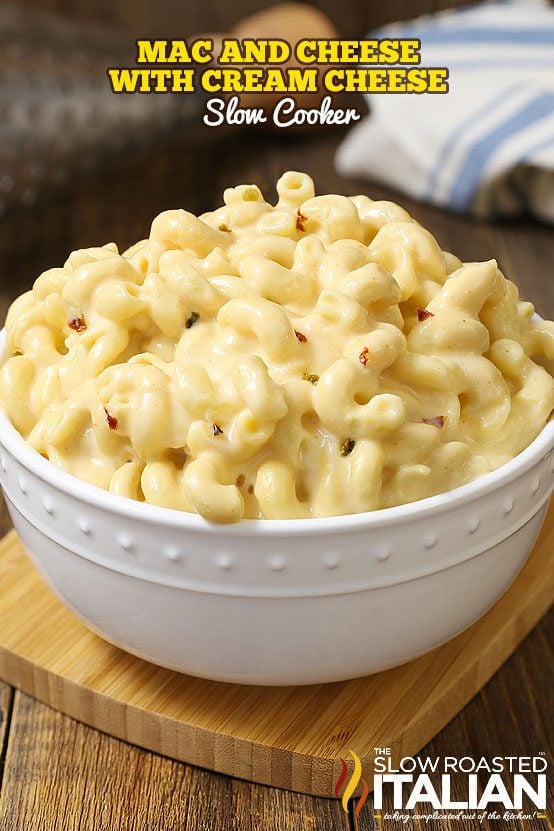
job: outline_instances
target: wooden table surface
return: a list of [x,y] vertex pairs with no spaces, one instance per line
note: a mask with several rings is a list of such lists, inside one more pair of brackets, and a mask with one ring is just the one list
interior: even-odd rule
[[[338,831],[343,829],[400,828],[399,822],[374,820],[371,799],[357,819],[344,813],[339,802],[294,794],[236,780],[181,764],[130,746],[78,724],[0,683],[0,831],[228,831]],[[72,248],[114,240],[124,246],[146,234],[150,219],[163,208],[182,206],[197,212],[218,202],[223,187],[240,182],[256,182],[270,195],[275,179],[286,168],[305,169],[314,176],[319,191],[352,193],[365,191],[378,198],[392,198],[389,193],[368,184],[344,181],[335,174],[332,161],[341,134],[329,133],[287,137],[251,132],[216,137],[202,133],[173,141],[154,151],[120,158],[100,172],[76,179],[68,190],[48,195],[31,208],[11,212],[0,222],[0,319],[12,298],[28,287],[43,268],[59,264]],[[548,615],[481,692],[422,752],[431,756],[535,755],[552,749],[552,714],[554,614]],[[468,261],[496,257],[503,271],[520,285],[523,295],[535,301],[539,313],[554,317],[554,235],[551,228],[528,221],[482,224],[445,214],[392,194],[436,235],[441,245]],[[406,829],[542,829],[551,828],[550,818],[527,821],[408,823]],[[3,504],[0,513],[0,533],[4,533],[12,526]]]

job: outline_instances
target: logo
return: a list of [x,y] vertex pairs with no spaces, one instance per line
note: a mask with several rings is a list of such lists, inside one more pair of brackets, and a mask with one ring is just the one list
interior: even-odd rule
[[[349,750],[349,753],[354,761],[354,769],[350,778],[345,788],[342,798],[342,806],[345,812],[348,812],[348,802],[354,794],[361,781],[362,784],[362,792],[355,806],[355,815],[358,817],[366,802],[369,794],[369,786],[366,780],[362,776],[362,764],[360,759],[353,751]],[[341,757],[341,772],[337,780],[335,787],[335,796],[339,796],[342,787],[347,777],[348,771],[346,760]]]
[[[368,799],[370,790],[368,780],[373,782],[373,808],[381,812],[386,798],[393,811],[376,814],[379,818],[406,822],[411,819],[480,820],[517,820],[544,819],[546,815],[546,774],[548,763],[543,753],[536,756],[495,756],[489,759],[485,757],[402,757],[395,767],[390,748],[374,748],[373,766],[370,777],[364,778],[362,760],[353,750],[348,751],[353,763],[352,773],[348,776],[349,766],[345,758],[340,757],[341,770],[334,788],[334,795],[338,798],[342,794],[342,808],[348,813],[350,800],[354,799],[353,808],[357,819]],[[453,776],[459,781],[456,790],[463,799],[454,799]]]

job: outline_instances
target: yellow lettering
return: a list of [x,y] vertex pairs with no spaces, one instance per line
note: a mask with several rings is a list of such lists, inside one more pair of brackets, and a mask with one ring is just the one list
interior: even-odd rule
[[167,61],[167,40],[137,40],[137,55],[136,62],[152,64],[157,63],[162,63]]
[[173,63],[186,63],[190,62],[190,54],[186,43],[181,40],[171,41],[171,49],[166,62]]
[[221,75],[221,70],[215,69],[209,69],[202,72],[201,85],[203,90],[210,93],[221,92],[221,83],[220,79]]
[[213,40],[209,38],[202,39],[198,38],[189,45],[183,40],[157,40],[153,41],[145,40],[137,40],[137,63],[157,64],[166,63],[207,63],[213,58]]
[[399,56],[398,41],[390,40],[383,40],[379,45],[379,56],[380,62],[387,63],[395,63],[399,62]]
[[191,55],[192,61],[201,64],[210,62],[213,58],[213,52],[214,44],[212,39],[208,38],[209,39],[198,39],[191,44]]
[[136,91],[138,82],[142,75],[146,70],[132,69],[122,68],[124,69],[113,68],[107,70],[113,93],[132,93]]
[[324,85],[326,90],[334,93],[343,92],[345,89],[345,85],[342,79],[344,75],[344,71],[339,69],[330,69],[325,73],[324,80]]
[[406,64],[412,63],[419,64],[421,59],[420,52],[421,45],[419,40],[415,39],[399,40],[400,51],[399,58],[399,62]]
[[291,57],[291,47],[284,39],[254,39],[246,38],[241,41],[234,39],[225,39],[219,59],[219,63],[240,63],[277,64],[286,62]]
[[240,42],[236,39],[229,39],[227,38],[223,40],[223,45],[220,53],[219,60],[220,63],[239,63],[243,60],[240,47]]
[[[159,93],[168,91],[168,81],[171,76],[171,70],[163,69],[150,69],[150,75],[151,81],[155,82],[154,89],[155,92]],[[152,90],[151,84],[148,90]]]
[[392,68],[388,70],[388,92],[393,93],[406,92],[406,70],[401,68],[399,69]]
[[449,73],[447,68],[430,68],[428,71],[429,77],[428,88],[428,92],[433,93],[447,93],[449,89],[448,80],[448,75]]
[[288,80],[287,91],[294,92],[318,92],[318,70],[315,68],[304,69],[292,68],[288,70]]
[[312,64],[316,59],[315,54],[317,42],[316,40],[311,40],[303,39],[297,43],[295,51],[296,57],[299,62],[305,64]]
[[418,93],[424,93],[427,89],[427,70],[423,68],[421,69],[409,69],[407,75],[407,80],[408,84],[407,88],[409,92]]
[[171,91],[173,92],[186,93],[194,91],[194,69],[176,69],[172,71],[172,80]]

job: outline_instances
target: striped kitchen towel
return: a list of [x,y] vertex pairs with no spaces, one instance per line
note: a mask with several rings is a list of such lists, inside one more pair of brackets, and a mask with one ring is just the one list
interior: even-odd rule
[[441,95],[367,95],[371,113],[350,132],[338,150],[336,164],[339,172],[349,176],[364,176],[403,191],[411,196],[462,213],[471,213],[480,217],[511,216],[528,212],[545,221],[554,222],[554,8],[541,2],[496,2],[437,13],[407,23],[391,24],[367,37],[420,37],[422,66],[448,66],[450,93]]

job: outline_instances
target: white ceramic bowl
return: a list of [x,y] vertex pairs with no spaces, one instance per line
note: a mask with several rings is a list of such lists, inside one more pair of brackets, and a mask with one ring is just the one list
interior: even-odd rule
[[31,449],[0,411],[0,481],[15,526],[31,558],[59,597],[94,631],[121,648],[160,665],[205,678],[250,684],[291,685],[337,681],[373,673],[408,661],[450,639],[481,616],[506,590],[524,563],[539,532],[554,483],[554,422],[550,422],[529,448],[500,469],[454,491],[403,506],[369,513],[324,519],[244,521],[236,525],[211,525],[199,516],[151,506],[112,495],[61,471]]

